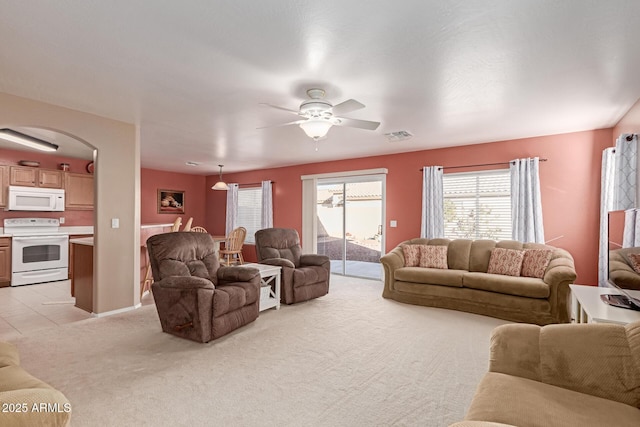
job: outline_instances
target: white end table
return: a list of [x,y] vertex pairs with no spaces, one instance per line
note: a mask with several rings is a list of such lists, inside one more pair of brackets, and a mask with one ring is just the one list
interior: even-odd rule
[[279,310],[280,306],[281,280],[281,267],[277,266],[254,263],[246,263],[238,266],[242,267],[249,267],[256,268],[260,271],[261,283],[261,289],[265,287],[269,287],[269,293],[267,298],[262,298],[262,291],[260,295],[259,311],[263,311],[272,308]]
[[[575,317],[576,323],[608,323],[627,324],[636,321],[640,321],[640,311],[633,310],[612,306],[602,301],[599,295],[606,294],[619,294],[614,288],[578,285],[570,285],[572,297],[572,311]],[[635,297],[640,297],[640,291],[629,291],[629,293]]]

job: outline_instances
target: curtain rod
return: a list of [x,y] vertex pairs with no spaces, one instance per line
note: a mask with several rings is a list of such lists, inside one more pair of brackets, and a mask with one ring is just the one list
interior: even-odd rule
[[[479,167],[489,166],[508,165],[512,163],[514,161],[510,161],[506,162],[488,163],[483,164],[461,165],[452,166],[440,167],[440,169],[456,169],[460,168]],[[541,162],[545,162],[548,160],[545,158],[543,158],[538,160]],[[420,171],[423,171],[423,168],[421,168]]]

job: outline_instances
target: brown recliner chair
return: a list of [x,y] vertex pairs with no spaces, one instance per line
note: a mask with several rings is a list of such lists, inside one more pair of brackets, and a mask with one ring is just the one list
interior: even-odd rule
[[316,298],[327,294],[329,289],[330,269],[330,261],[327,256],[314,254],[302,254],[298,232],[294,229],[280,228],[259,229],[255,234],[255,243],[258,262],[264,264],[282,266],[281,283],[281,303],[291,304]]
[[207,343],[255,320],[259,313],[260,277],[258,269],[247,267],[221,267],[215,250],[213,238],[208,233],[175,232],[155,235],[146,240],[154,279],[152,290],[163,331],[184,338]]

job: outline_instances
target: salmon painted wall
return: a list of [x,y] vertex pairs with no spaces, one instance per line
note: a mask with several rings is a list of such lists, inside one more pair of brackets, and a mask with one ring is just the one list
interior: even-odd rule
[[[193,225],[203,225],[205,221],[205,208],[206,204],[205,197],[206,192],[205,188],[206,176],[194,175],[141,168],[141,224],[162,224],[173,223],[177,217],[182,217],[182,223],[185,224],[189,218],[193,217]],[[157,206],[157,195],[159,189],[166,190],[176,190],[185,192],[184,198],[185,214],[178,214],[158,213]]]
[[[296,228],[300,233],[302,225],[302,188],[301,175],[379,168],[388,168],[385,236],[387,252],[404,240],[419,236],[421,209],[421,167],[433,165],[451,166],[473,164],[504,162],[517,158],[537,156],[548,159],[540,168],[545,237],[549,244],[567,249],[574,257],[578,275],[577,284],[597,284],[600,174],[601,154],[603,149],[612,145],[613,138],[612,129],[598,130],[529,138],[372,157],[309,164],[224,175],[226,182],[250,183],[273,180],[274,226]],[[214,234],[225,234],[225,219],[226,192],[207,190],[207,229]],[[245,257],[255,261],[255,249],[247,246]],[[208,176],[207,189],[214,185],[217,176]],[[390,220],[397,220],[397,229],[388,226]],[[455,169],[456,172],[479,170],[480,168]]]
[[[87,173],[86,166],[89,162],[88,160],[63,157],[40,152],[0,149],[0,164],[5,165],[18,165],[19,160],[28,160],[40,162],[40,168],[45,169],[59,169],[59,163],[68,163],[70,166],[69,171],[76,173]],[[41,218],[65,218],[64,226],[92,226],[94,223],[94,218],[93,211],[69,210],[62,212],[8,212],[0,209],[0,226],[2,226],[2,221],[6,218],[38,217]]]

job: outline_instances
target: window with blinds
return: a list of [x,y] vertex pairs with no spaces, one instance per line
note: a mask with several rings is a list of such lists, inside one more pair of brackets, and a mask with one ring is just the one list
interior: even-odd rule
[[261,228],[262,195],[262,191],[261,187],[257,187],[253,188],[240,188],[238,191],[237,227],[241,226],[246,228],[247,232],[245,243],[255,243],[255,232]]
[[443,179],[444,207],[445,237],[452,239],[462,238],[469,239],[484,239],[507,240],[512,238],[510,178],[509,169],[477,172],[444,174]]

